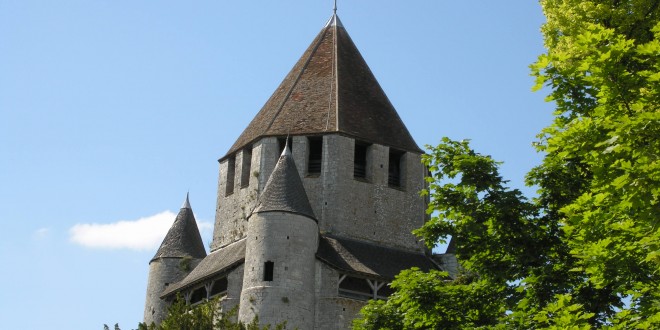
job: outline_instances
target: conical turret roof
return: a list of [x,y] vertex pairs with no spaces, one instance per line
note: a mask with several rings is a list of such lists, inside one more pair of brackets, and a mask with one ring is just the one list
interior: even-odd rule
[[257,205],[253,213],[258,213],[276,211],[289,212],[304,215],[316,221],[316,219],[307,196],[302,182],[287,144],[264,188]]
[[386,145],[408,151],[421,152],[395,110],[337,16],[334,14],[267,102],[229,150],[226,156],[264,136],[303,135],[334,133],[344,134],[364,141]]
[[196,259],[200,259],[206,257],[206,251],[190,205],[188,195],[176,218],[160,246],[152,261],[158,258],[174,258],[191,257]]

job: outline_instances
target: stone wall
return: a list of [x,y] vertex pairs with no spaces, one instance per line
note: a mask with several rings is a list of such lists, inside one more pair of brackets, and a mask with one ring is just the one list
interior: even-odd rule
[[[331,133],[323,137],[323,150],[322,171],[320,175],[307,175],[308,140],[307,136],[293,136],[292,141],[292,154],[322,232],[420,252],[425,248],[410,231],[422,226],[426,218],[424,199],[418,194],[424,187],[425,168],[420,161],[420,154],[406,152],[402,158],[402,186],[393,188],[388,185],[389,147],[372,143],[368,148],[367,179],[357,179],[353,177],[354,148],[355,139]],[[253,144],[249,187],[241,187],[240,180],[242,173],[243,151],[236,152],[235,159],[234,192],[228,196],[226,192],[228,159],[223,160],[220,165],[216,219],[212,251],[245,237],[247,218],[256,204],[258,196],[268,179],[279,157],[280,145],[276,137],[266,137]]]
[[299,143],[294,143],[294,156],[313,209],[319,221],[320,230],[325,233],[374,242],[380,244],[409,250],[422,251],[424,247],[411,232],[423,225],[426,217],[424,199],[418,194],[424,187],[425,168],[421,163],[419,154],[408,152],[404,154],[402,162],[402,187],[392,187],[388,185],[389,150],[387,146],[373,144],[368,148],[367,179],[357,179],[353,177],[354,149],[355,140],[341,135],[325,135],[324,141],[322,174],[317,177],[306,176],[306,137],[299,137]]
[[169,303],[164,300],[160,299],[160,296],[167,286],[181,280],[198,264],[200,260],[192,260],[188,271],[183,270],[180,266],[182,258],[159,258],[149,263],[149,274],[147,286],[147,294],[145,302],[144,323],[149,324],[153,322],[159,324],[166,316]]
[[315,307],[315,314],[316,316],[314,329],[319,330],[327,330],[350,329],[352,320],[356,317],[359,311],[367,302],[341,297],[338,296],[338,282],[340,273],[317,259],[316,264]]

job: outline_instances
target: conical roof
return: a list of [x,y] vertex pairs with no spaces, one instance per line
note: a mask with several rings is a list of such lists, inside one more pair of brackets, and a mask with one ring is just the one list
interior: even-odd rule
[[152,261],[158,258],[174,258],[191,257],[196,259],[200,259],[206,257],[206,251],[189,202],[187,194],[186,199],[175,220],[165,237]]
[[226,156],[264,136],[305,135],[333,133],[340,133],[368,142],[386,145],[408,151],[421,152],[395,110],[337,16],[335,13],[317,36],[260,111],[229,150]]
[[301,179],[299,175],[289,148],[287,144],[264,188],[257,205],[253,213],[258,213],[276,211],[289,212],[304,215],[316,221],[316,219],[307,196]]

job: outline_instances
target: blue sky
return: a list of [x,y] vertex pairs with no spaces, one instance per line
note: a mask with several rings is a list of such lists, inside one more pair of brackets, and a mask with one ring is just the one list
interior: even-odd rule
[[[102,329],[102,325],[119,322],[123,329],[133,329],[142,318],[148,263],[188,192],[207,247],[210,239],[214,214],[218,172],[218,162],[332,14],[332,0],[234,1],[36,0],[0,0],[0,199],[3,212],[0,222],[0,282],[5,285],[0,296],[0,324],[6,329]],[[477,150],[504,162],[502,173],[515,186],[530,194],[534,190],[523,186],[524,174],[541,159],[530,146],[535,136],[551,120],[552,105],[544,102],[544,93],[532,93],[528,66],[544,50],[539,28],[544,19],[536,1],[447,1],[443,0],[391,1],[339,1],[339,17],[419,145],[436,144],[443,135],[456,139],[470,138]]]

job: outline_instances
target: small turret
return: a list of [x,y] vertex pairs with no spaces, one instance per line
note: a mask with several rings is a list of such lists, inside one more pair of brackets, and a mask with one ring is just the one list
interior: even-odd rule
[[149,263],[149,274],[144,316],[144,321],[147,325],[153,322],[158,324],[166,317],[168,303],[160,298],[161,293],[170,284],[180,281],[206,256],[206,251],[189,202],[189,196],[187,196],[176,218],[155,255]]
[[318,246],[318,225],[290,151],[287,145],[279,159],[259,199],[257,206],[248,219],[247,241],[243,285],[240,301],[239,320],[246,323],[251,322],[257,315],[261,324],[278,324],[284,321],[292,328],[309,329],[314,328],[314,300],[315,256]]

